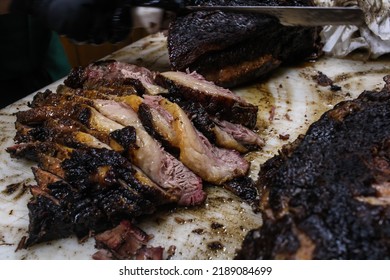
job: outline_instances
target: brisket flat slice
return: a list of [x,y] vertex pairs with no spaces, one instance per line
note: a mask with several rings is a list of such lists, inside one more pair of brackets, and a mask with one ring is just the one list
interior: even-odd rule
[[186,113],[196,128],[213,143],[218,146],[224,148],[236,150],[242,153],[255,150],[260,150],[265,144],[263,139],[254,131],[242,125],[219,119],[217,117],[210,115],[200,103],[186,100],[178,96],[169,95],[167,99],[179,105]]
[[[276,18],[268,15],[230,13],[218,11],[208,12],[201,11],[178,17],[170,24],[168,36],[168,50],[170,62],[173,69],[184,71],[188,69],[203,75],[208,80],[212,81],[221,86],[228,87],[236,86],[266,75],[283,63],[291,63],[300,62],[312,56],[318,51],[318,28],[290,27],[281,25]],[[258,6],[259,5],[312,6],[313,2],[309,0],[296,1],[292,0],[277,1],[271,0],[227,0],[197,0],[194,4],[207,6],[216,5],[231,5],[235,6],[242,5]]]
[[156,140],[149,135],[142,125],[141,121],[138,117],[136,112],[132,108],[126,104],[108,100],[95,100],[99,112],[124,126],[133,126],[136,131],[136,147],[129,152],[132,162],[142,170],[154,181],[158,184],[165,190],[176,197],[179,205],[198,205],[204,202],[206,195],[202,188],[202,179],[194,173],[180,161],[170,154],[166,152]]
[[[166,97],[169,90],[169,95],[178,96],[190,102],[201,104],[209,114],[213,115],[220,119],[243,125],[251,129],[255,127],[257,118],[257,114],[258,108],[239,97],[229,90],[218,86],[206,80],[202,76],[195,73],[176,72],[170,71],[162,73],[151,72],[148,69],[125,63],[113,61],[105,61],[97,64],[93,64],[81,69],[74,69],[65,82],[65,86],[59,87],[58,93],[62,93],[78,95],[91,99],[107,99],[126,102],[126,98],[134,94],[141,95],[148,94],[153,95],[162,94]],[[139,85],[136,85],[136,91],[126,93],[121,90],[121,84],[125,83],[134,83],[135,80]],[[33,104],[34,107],[43,102],[47,102],[47,97],[44,96],[40,98],[36,97]],[[108,83],[112,90],[111,92],[101,88],[106,88]]]
[[65,85],[74,89],[81,88],[95,90],[109,94],[121,95],[136,94],[159,94],[167,91],[166,90],[156,85],[153,80],[154,78],[154,73],[146,68],[126,63],[110,60],[96,62],[85,67],[78,67],[73,69],[64,82]]
[[159,96],[145,98],[145,104],[148,104],[155,113],[155,117],[152,124],[155,130],[160,132],[162,137],[172,146],[179,150],[179,158],[181,162],[205,181],[211,183],[219,185],[231,179],[245,175],[249,168],[249,164],[237,151],[228,149],[223,149],[212,145],[192,124],[186,113],[175,103],[173,103],[164,98]]
[[341,102],[310,126],[306,134],[282,149],[281,153],[263,164],[260,169],[258,186],[262,193],[264,216],[264,225],[248,233],[236,258],[241,259],[388,259],[390,255],[390,201],[389,197],[390,179],[390,77],[385,77],[386,85],[382,91],[365,91],[355,100]]
[[216,85],[212,82],[208,81],[202,76],[196,73],[187,74],[183,72],[175,71],[169,71],[157,74],[155,79],[158,84],[168,89],[168,95],[172,97],[177,97],[181,99],[200,104],[205,109],[207,113],[220,119],[229,121],[233,123],[240,124],[252,129],[256,126],[258,107],[249,103],[231,91]]

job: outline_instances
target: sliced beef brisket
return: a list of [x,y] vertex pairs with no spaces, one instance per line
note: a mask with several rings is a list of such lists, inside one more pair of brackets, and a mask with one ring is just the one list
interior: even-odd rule
[[[35,94],[28,110],[16,112],[16,129],[15,144],[6,150],[12,157],[29,159],[38,163],[33,169],[36,184],[30,186],[32,197],[28,204],[30,223],[25,247],[39,243],[75,235],[81,240],[97,234],[96,239],[100,250],[93,258],[148,259],[161,258],[164,249],[160,247],[150,248],[146,246],[147,239],[134,242],[142,231],[130,223],[152,213],[163,205],[182,206],[200,205],[206,200],[206,193],[203,189],[204,182],[224,186],[250,204],[257,204],[258,194],[251,180],[247,177],[250,165],[242,153],[254,148],[261,148],[263,142],[251,129],[256,125],[257,107],[240,98],[230,91],[207,81],[195,73],[191,74],[172,72],[174,80],[171,85],[166,76],[158,86],[156,77],[161,75],[138,66],[114,61],[102,61],[83,68],[74,69],[65,81],[65,85],[60,85],[55,92],[49,90]],[[169,153],[159,141],[171,144],[173,154]],[[199,98],[191,99],[191,89],[199,93]],[[200,131],[208,133],[213,142],[209,141]],[[222,148],[213,143],[231,146]],[[232,111],[234,116],[229,116],[228,110]],[[227,121],[230,117],[235,123]],[[143,123],[138,117],[143,116]],[[194,121],[200,129],[195,128]]]
[[92,89],[98,90],[102,92],[116,94],[116,95],[137,94],[159,94],[165,92],[166,90],[156,85],[153,80],[154,78],[154,73],[146,68],[112,60],[104,60],[89,65],[85,67],[80,67],[74,68],[64,82],[65,85],[75,89],[77,88]]
[[231,91],[216,85],[212,82],[208,81],[202,76],[194,72],[189,74],[178,71],[168,71],[156,75],[156,82],[160,85],[168,89],[168,95],[190,101],[195,103],[199,103],[209,114],[221,119],[240,124],[252,129],[256,126],[258,107],[249,103]]

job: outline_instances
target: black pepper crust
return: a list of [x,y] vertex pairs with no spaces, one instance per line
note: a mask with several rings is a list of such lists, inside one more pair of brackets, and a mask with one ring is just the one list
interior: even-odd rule
[[[133,175],[134,171],[129,161],[118,153],[111,150],[87,148],[74,151],[69,158],[63,161],[61,165],[65,173],[64,179],[58,177],[57,181],[48,184],[47,188],[32,186],[33,198],[28,202],[29,216],[29,236],[25,244],[26,248],[42,242],[53,240],[70,236],[74,233],[80,240],[93,233],[98,233],[113,227],[123,219],[129,219],[154,212],[157,204],[153,199],[156,195],[149,189],[136,180]],[[106,168],[106,172],[102,172],[101,168]]]
[[[188,14],[180,15],[171,22],[169,28],[167,42],[170,64],[173,69],[183,71],[187,69],[200,73],[208,80],[212,81],[218,85],[226,87],[235,87],[250,82],[257,78],[264,78],[273,70],[283,63],[298,63],[320,55],[321,45],[319,34],[321,28],[317,27],[285,26],[281,25],[276,17],[263,14],[240,13],[216,11],[199,11]],[[294,0],[197,0],[193,1],[187,1],[189,5],[217,6],[257,6],[261,5],[284,6],[314,6],[313,1],[309,0],[294,1]]]
[[[390,213],[389,200],[378,203],[369,203],[367,198],[377,199],[386,197],[386,192],[378,191],[377,185],[386,187],[390,181],[390,88],[388,82],[384,89],[378,92],[365,90],[356,100],[341,102],[310,126],[305,136],[301,136],[296,142],[284,147],[278,155],[265,162],[260,168],[258,184],[263,193],[264,209],[264,226],[248,233],[236,258],[241,259],[256,259],[295,258],[298,250],[303,249],[299,239],[299,234],[307,236],[315,246],[310,256],[314,259],[390,259]],[[390,80],[385,77],[385,82]]]
[[225,96],[219,95],[209,94],[179,83],[168,79],[161,74],[157,74],[155,80],[157,84],[168,89],[169,91],[170,99],[176,101],[178,97],[183,101],[195,102],[201,105],[207,113],[221,119],[245,126],[251,129],[255,128],[257,120],[258,107],[252,104],[232,98],[226,98]]

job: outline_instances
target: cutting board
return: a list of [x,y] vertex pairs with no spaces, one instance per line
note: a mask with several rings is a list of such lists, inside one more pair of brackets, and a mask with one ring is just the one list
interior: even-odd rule
[[[325,112],[341,101],[355,98],[364,90],[378,90],[384,86],[383,77],[390,73],[389,57],[384,57],[375,61],[363,61],[358,53],[348,58],[343,59],[324,57],[316,61],[307,62],[291,67],[282,67],[273,72],[267,80],[256,81],[244,87],[232,89],[235,93],[259,107],[257,131],[266,141],[265,147],[260,151],[248,153],[246,157],[251,163],[250,175],[255,181],[262,163],[276,154],[283,145],[293,141],[301,134],[305,133],[310,124],[315,121]],[[217,186],[206,186],[208,197],[204,205],[194,208],[188,207],[162,210],[139,221],[139,227],[154,237],[149,244],[155,246],[162,246],[167,249],[172,245],[176,248],[172,259],[200,260],[213,259],[233,259],[246,233],[251,229],[262,225],[261,213],[254,213],[251,207],[227,191]],[[74,237],[41,244],[25,249],[18,249],[19,241],[27,235],[29,221],[27,203],[31,196],[27,186],[34,183],[31,167],[35,164],[25,160],[12,159],[4,150],[13,144],[15,112],[28,109],[27,104],[34,97],[33,93],[25,98],[1,110],[0,117],[0,259],[72,259],[76,260],[89,259],[96,250],[93,238],[81,243]],[[166,37],[161,32],[144,38],[112,54],[104,59],[114,59],[139,65],[157,71],[169,70]],[[319,85],[317,78],[320,72],[330,78],[339,89]],[[54,91],[64,80],[60,80],[41,90],[50,89]]]

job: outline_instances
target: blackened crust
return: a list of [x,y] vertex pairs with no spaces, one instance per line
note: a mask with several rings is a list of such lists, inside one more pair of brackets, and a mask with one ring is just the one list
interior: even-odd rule
[[[216,84],[225,87],[232,87],[252,81],[257,78],[263,78],[270,72],[283,63],[298,63],[317,55],[320,50],[319,28],[305,27],[293,27],[281,25],[277,18],[268,15],[231,13],[217,11],[209,12],[201,11],[178,17],[170,24],[168,36],[168,50],[170,62],[173,69],[183,71],[188,70],[195,71]],[[232,0],[226,1],[213,0],[209,1],[195,1],[197,5],[231,5],[235,6],[244,5],[255,6],[259,5],[286,6],[312,6],[314,2],[309,0],[295,1],[291,0],[283,1],[274,1]]]
[[[386,86],[381,92],[364,91],[357,100],[342,102],[326,113],[315,123],[311,125],[306,135],[294,144],[284,148],[281,153],[263,164],[259,176],[259,188],[263,191],[264,211],[264,224],[261,228],[253,230],[247,235],[236,259],[261,259],[296,258],[308,243],[314,246],[307,257],[314,259],[388,259],[390,255],[390,210],[387,191],[390,179],[390,91]],[[386,191],[381,191],[377,186],[382,186]],[[303,237],[310,242],[301,242]]]
[[221,119],[229,121],[233,123],[240,124],[252,129],[256,126],[258,107],[246,102],[241,102],[233,98],[226,98],[225,96],[209,94],[206,94],[188,86],[178,83],[166,78],[162,75],[158,74],[155,79],[156,83],[168,89],[169,93],[172,97],[178,97],[187,100],[199,103],[208,113]]

